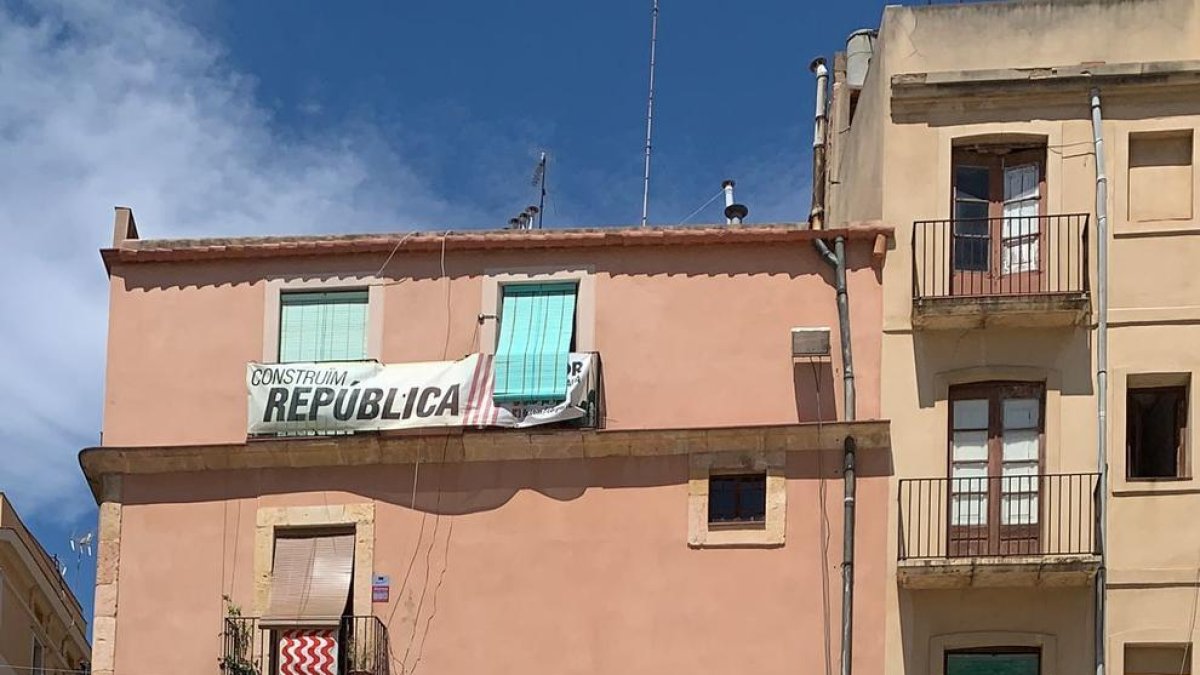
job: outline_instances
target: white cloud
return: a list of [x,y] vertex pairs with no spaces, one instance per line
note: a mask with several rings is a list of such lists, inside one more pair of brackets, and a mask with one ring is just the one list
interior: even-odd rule
[[0,368],[6,383],[0,390],[0,485],[24,512],[66,521],[85,513],[91,504],[74,458],[80,446],[96,444],[100,421],[108,287],[97,252],[111,235],[112,205],[132,205],[143,233],[155,237],[276,232],[402,230],[421,222],[455,225],[484,221],[479,212],[439,199],[368,126],[329,130],[320,136],[299,138],[274,131],[270,114],[254,101],[253,80],[230,69],[219,46],[179,19],[170,7],[152,2],[50,1],[25,5],[0,3],[0,215],[5,237],[0,258],[0,317]]

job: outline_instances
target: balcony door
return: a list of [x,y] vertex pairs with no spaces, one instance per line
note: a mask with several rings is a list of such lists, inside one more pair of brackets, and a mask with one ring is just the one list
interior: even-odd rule
[[948,533],[947,552],[949,557],[1031,555],[1041,552],[1041,471],[1044,439],[1043,414],[1044,386],[1039,383],[994,382],[952,387],[950,396]]
[[952,269],[951,288],[954,295],[1003,295],[1043,292],[1045,245],[1041,216],[1045,213],[1045,147],[1017,149],[1006,146],[986,146],[979,148],[961,148],[953,150],[952,185]]

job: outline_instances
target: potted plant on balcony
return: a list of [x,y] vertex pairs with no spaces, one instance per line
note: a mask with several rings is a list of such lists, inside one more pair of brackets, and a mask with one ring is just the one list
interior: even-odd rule
[[223,597],[226,604],[226,617],[221,637],[225,646],[224,653],[218,660],[222,675],[262,675],[259,665],[253,658],[254,628],[252,622],[244,620],[240,607],[232,602],[228,596]]

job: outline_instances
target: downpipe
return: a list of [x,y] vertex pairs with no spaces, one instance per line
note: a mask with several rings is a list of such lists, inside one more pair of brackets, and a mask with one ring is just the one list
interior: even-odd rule
[[1099,88],[1093,87],[1090,92],[1090,102],[1096,171],[1097,261],[1097,364],[1096,369],[1097,391],[1097,463],[1098,473],[1096,501],[1096,545],[1101,559],[1095,581],[1094,620],[1095,634],[1095,675],[1104,675],[1106,668],[1106,547],[1107,475],[1108,390],[1107,381],[1107,318],[1108,246],[1107,181],[1102,126],[1103,122]]
[[[855,528],[856,512],[856,440],[848,434],[843,443],[843,504],[842,619],[840,647],[841,675],[852,675]],[[832,251],[827,242],[819,238],[813,239],[813,244],[821,258],[834,269],[843,372],[843,414],[846,421],[856,420],[856,402],[851,333],[847,287],[847,264],[844,235],[837,235]],[[827,91],[828,71],[824,59],[818,58],[811,63],[810,68],[816,79],[816,109],[814,122],[812,200],[809,221],[810,229],[820,230],[824,228],[825,214],[827,159],[826,155],[827,127]]]

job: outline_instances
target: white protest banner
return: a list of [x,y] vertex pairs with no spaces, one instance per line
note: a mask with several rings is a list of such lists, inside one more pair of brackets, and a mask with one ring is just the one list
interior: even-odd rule
[[249,435],[322,433],[467,426],[525,427],[583,418],[594,401],[587,399],[595,368],[593,354],[571,354],[564,377],[569,379],[566,401],[496,405],[492,400],[493,376],[492,356],[473,354],[457,361],[386,364],[370,361],[272,364],[251,363],[247,365],[248,413]]

